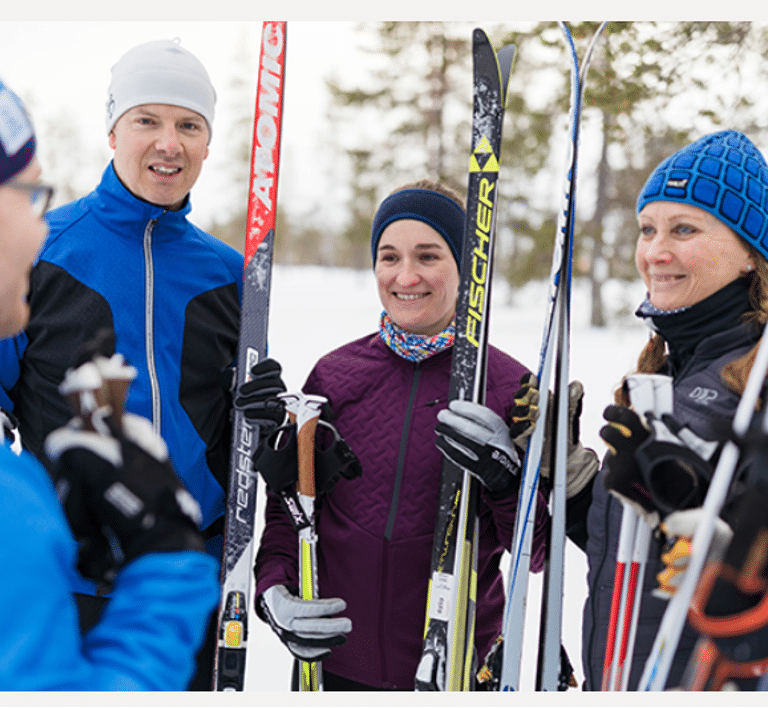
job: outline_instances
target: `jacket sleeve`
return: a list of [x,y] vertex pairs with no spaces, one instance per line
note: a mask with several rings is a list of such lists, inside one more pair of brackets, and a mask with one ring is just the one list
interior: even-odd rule
[[99,623],[86,636],[81,636],[76,608],[72,592],[76,547],[48,476],[30,456],[17,457],[17,474],[7,475],[8,466],[14,464],[7,453],[0,456],[0,501],[4,506],[0,519],[0,563],[10,579],[0,587],[3,634],[0,640],[0,685],[5,690],[184,690],[194,671],[195,654],[202,642],[218,594],[217,561],[203,553],[189,552],[153,554],[137,558],[119,573],[112,596]]
[[9,411],[13,411],[13,403],[8,394],[18,381],[20,374],[20,364],[28,341],[26,334],[23,332],[14,337],[0,339],[0,407]]
[[[507,550],[511,551],[513,541],[518,501],[518,494],[513,494],[505,499],[494,501],[483,490],[482,497],[493,515],[499,541]],[[546,500],[541,492],[537,491],[532,543],[530,568],[532,572],[539,572],[543,569],[545,557],[549,520],[549,514]]]
[[298,569],[299,565],[298,552],[298,536],[287,513],[276,495],[268,493],[265,514],[265,525],[257,554],[255,565],[256,587],[255,593],[257,597],[270,587],[281,584],[298,587]]

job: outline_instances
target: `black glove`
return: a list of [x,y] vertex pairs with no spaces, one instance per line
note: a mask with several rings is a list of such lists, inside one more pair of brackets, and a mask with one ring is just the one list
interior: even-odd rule
[[607,490],[623,501],[629,503],[647,522],[653,528],[659,524],[659,515],[651,499],[651,495],[644,483],[636,457],[638,449],[648,438],[650,433],[636,413],[628,407],[611,405],[605,409],[603,415],[608,424],[600,430],[600,435],[609,447],[609,453],[605,458],[606,469],[604,484]]
[[485,406],[468,401],[455,400],[450,402],[449,408],[438,412],[438,423],[435,429],[437,436],[436,444],[445,457],[480,480],[494,499],[508,498],[517,488],[519,483],[517,476],[520,469],[520,460],[506,424],[502,418]]
[[[298,456],[296,430],[296,424],[292,423],[276,428],[259,446],[254,455],[253,464],[262,476],[270,492],[278,494],[294,487],[298,479]],[[363,471],[358,458],[333,425],[320,417],[315,437],[315,479],[316,495],[320,496],[330,493],[341,476],[349,481],[360,476]]]
[[686,426],[682,426],[669,414],[662,415],[660,420],[650,413],[646,416],[650,427],[650,435],[637,449],[637,459],[641,472],[644,487],[649,491],[652,503],[663,517],[673,512],[702,506],[714,468],[712,462],[721,447],[719,443],[702,439]]
[[276,427],[282,423],[285,417],[285,403],[278,398],[278,394],[283,393],[287,390],[280,374],[282,370],[280,365],[277,361],[267,358],[253,366],[250,373],[251,379],[240,386],[237,391],[234,403],[235,408],[242,410],[246,419],[258,423],[261,434],[268,434]]
[[165,444],[153,431],[148,420],[132,415],[123,415],[121,432],[104,418],[110,409],[102,408],[94,412],[91,420],[96,431],[84,430],[82,418],[76,417],[66,426],[53,431],[46,439],[46,452],[53,463],[53,475],[57,490],[74,535],[80,546],[78,568],[83,575],[98,581],[111,581],[122,566],[141,555],[148,553],[189,550],[204,551],[204,543],[198,527],[201,517],[199,506],[180,481],[168,459]]
[[539,413],[538,403],[539,399],[538,379],[533,373],[527,373],[521,378],[520,387],[514,395],[514,404],[510,414],[510,422],[509,431],[514,443],[524,449],[528,439],[534,430]]
[[331,653],[331,648],[343,645],[346,641],[346,634],[353,628],[350,618],[332,616],[346,610],[346,602],[340,598],[328,598],[312,600],[303,600],[287,589],[286,585],[277,585],[270,588],[256,598],[257,614],[268,623],[293,656],[300,660],[313,662],[325,660]]
[[[566,454],[566,498],[571,499],[584,489],[599,470],[599,462],[596,453],[591,449],[584,447],[580,440],[580,419],[583,407],[583,398],[584,392],[582,383],[577,380],[570,382],[568,389],[568,432]],[[552,444],[552,420],[554,413],[554,396],[550,393],[549,405],[547,411],[547,422],[545,438],[540,468],[540,473],[545,485],[549,484],[551,474],[550,469],[550,452]]]

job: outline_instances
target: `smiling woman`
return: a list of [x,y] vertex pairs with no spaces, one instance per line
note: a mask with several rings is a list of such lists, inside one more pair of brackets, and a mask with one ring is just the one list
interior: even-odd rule
[[755,260],[746,243],[721,221],[703,209],[687,204],[679,204],[675,202],[656,201],[646,204],[639,214],[640,232],[636,250],[636,264],[647,288],[649,302],[660,310],[668,311],[692,306],[754,269]]
[[[296,657],[311,651],[322,663],[326,690],[413,690],[416,668],[421,655],[432,544],[443,460],[435,440],[439,413],[446,412],[455,328],[454,321],[465,218],[462,200],[441,184],[425,180],[401,187],[383,201],[372,221],[371,250],[383,312],[375,332],[336,349],[317,361],[304,386],[304,391],[328,398],[334,424],[361,462],[361,478],[340,480],[316,505],[317,518],[320,603],[332,603],[333,610],[297,598],[297,535],[277,496],[270,494],[267,503],[267,521],[256,563],[257,611],[282,638],[287,636],[272,620],[280,613],[274,599],[279,594],[296,619],[314,614],[312,631],[331,626],[339,597],[346,603],[342,615],[351,620],[351,629],[329,631],[322,636],[291,636],[287,646]],[[488,352],[488,392],[483,417],[496,431],[495,457],[486,450],[477,466],[483,486],[477,511],[483,531],[478,547],[477,621],[475,639],[478,656],[485,657],[501,628],[504,594],[499,565],[504,548],[510,548],[516,508],[516,461],[520,456],[508,427],[522,375],[530,372],[516,360],[491,345]],[[538,497],[531,568],[541,569],[546,532],[546,503]],[[469,443],[480,449],[489,434],[483,427],[480,443]]]
[[[636,249],[636,264],[647,288],[647,297],[636,313],[654,333],[638,359],[637,372],[668,375],[673,391],[673,419],[664,418],[671,431],[684,426],[694,435],[718,454],[729,433],[731,422],[754,360],[762,325],[768,318],[768,209],[768,167],[762,154],[746,136],[730,130],[705,136],[663,161],[651,174],[638,198],[637,208],[640,231]],[[644,511],[651,526],[660,526],[652,541],[629,682],[630,691],[637,686],[666,605],[664,601],[679,585],[689,551],[682,544],[675,547],[676,564],[668,566],[661,554],[668,529],[684,524],[692,536],[709,480],[706,472],[695,475],[696,490],[675,506],[671,493],[692,477],[691,469],[708,470],[714,458],[701,459],[681,442],[675,449],[674,436],[666,438],[666,466],[655,468],[654,485],[649,483],[648,461],[654,450],[643,411],[632,411],[625,386],[616,390],[616,404],[605,409],[606,426],[600,431],[610,450],[596,484],[569,511],[569,518],[578,518],[586,537],[589,595],[584,607],[583,656],[587,690],[600,690],[608,630],[617,544],[622,515],[622,500]],[[678,645],[667,687],[678,686],[697,639],[695,632],[687,626]],[[737,499],[754,481],[746,469],[722,510],[722,526],[738,524]],[[686,458],[686,465],[676,466],[676,458]]]

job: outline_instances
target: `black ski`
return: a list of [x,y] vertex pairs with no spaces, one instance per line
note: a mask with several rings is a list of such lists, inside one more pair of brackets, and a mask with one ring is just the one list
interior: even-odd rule
[[[236,380],[238,387],[248,380],[252,366],[266,356],[269,305],[277,194],[285,62],[286,22],[264,22],[263,27],[253,135],[238,356]],[[234,416],[221,578],[222,591],[218,617],[217,649],[214,662],[214,690],[242,691],[244,687],[254,534],[257,475],[252,466],[252,458],[259,441],[259,427],[246,420],[241,411],[235,410]]]
[[[515,55],[515,46],[506,46],[496,53],[484,31],[476,28],[473,35],[473,119],[466,222],[456,319],[456,335],[453,348],[449,398],[483,402],[485,397],[490,290],[495,235],[496,197],[502,129],[509,77]],[[473,683],[471,672],[474,644],[478,483],[466,472],[446,460],[443,465],[428,592],[424,646],[415,681],[415,690],[471,690]]]

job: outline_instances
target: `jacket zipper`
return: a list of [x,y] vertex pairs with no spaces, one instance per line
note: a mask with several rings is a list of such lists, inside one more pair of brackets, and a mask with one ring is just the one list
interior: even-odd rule
[[161,431],[161,404],[159,384],[156,367],[154,348],[154,268],[152,252],[152,237],[154,229],[157,223],[157,219],[151,219],[147,224],[144,233],[143,245],[145,268],[145,352],[151,391],[152,413],[152,420],[153,430],[159,435]]
[[392,536],[399,499],[400,492],[404,467],[404,462],[407,450],[411,419],[420,377],[420,370],[418,362],[414,371],[411,389],[404,419],[397,462],[396,474],[391,505],[386,527],[385,530],[385,540],[390,541]]
[[[409,398],[405,413],[397,461],[396,473],[390,510],[384,534],[385,542],[391,542],[399,500],[410,428],[413,410],[420,377],[420,366],[417,362],[414,371]],[[379,621],[379,651],[381,659],[381,675],[386,689],[390,686],[386,657],[385,644],[383,638],[387,629],[381,626],[384,617],[387,613],[382,611]],[[383,577],[388,576],[387,557],[386,552],[383,559],[384,565],[382,569]]]

